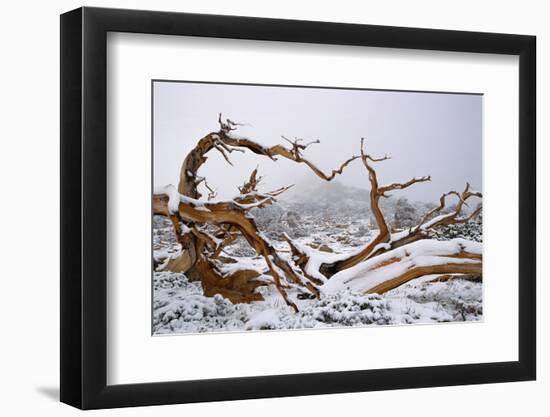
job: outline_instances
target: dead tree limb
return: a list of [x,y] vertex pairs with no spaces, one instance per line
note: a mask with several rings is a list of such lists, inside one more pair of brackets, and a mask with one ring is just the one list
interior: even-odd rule
[[410,244],[371,258],[349,269],[341,271],[333,276],[322,288],[325,291],[330,292],[347,287],[358,291],[381,294],[422,276],[431,275],[445,275],[464,274],[482,276],[482,244],[475,242],[471,242],[464,239],[455,239],[450,241],[422,240]]
[[344,260],[329,264],[323,264],[320,269],[321,273],[328,277],[341,270],[352,267],[365,259],[382,243],[387,243],[390,239],[390,232],[383,213],[380,208],[379,202],[381,197],[387,197],[387,193],[394,190],[406,188],[414,184],[432,180],[429,176],[418,178],[414,178],[404,183],[396,183],[385,186],[379,186],[376,170],[369,162],[382,162],[391,158],[386,155],[380,158],[374,158],[365,152],[364,147],[364,138],[361,138],[361,159],[368,172],[368,176],[370,184],[370,207],[378,227],[378,234],[369,244],[360,251]]
[[[200,139],[195,147],[186,156],[181,166],[178,193],[183,196],[198,200],[202,197],[198,189],[199,184],[204,183],[209,191],[209,198],[212,199],[214,192],[198,174],[199,170],[206,161],[208,152],[215,149],[231,164],[229,156],[233,151],[243,152],[248,149],[255,154],[268,157],[273,160],[282,157],[306,165],[319,177],[329,182],[340,174],[354,160],[358,158],[354,156],[343,163],[329,174],[326,174],[314,164],[303,156],[302,152],[309,146],[319,141],[302,144],[300,140],[294,141],[292,149],[288,149],[281,145],[266,147],[250,139],[236,137],[233,133],[241,124],[228,119],[223,120],[220,113],[218,120],[220,128],[218,132],[212,132]],[[272,203],[276,197],[292,186],[285,187],[263,194],[257,192],[257,187],[261,179],[254,170],[249,179],[240,189],[241,195],[233,200],[233,204],[238,205],[238,209],[248,209],[252,207],[263,207]],[[182,247],[181,259],[173,259],[165,268],[185,272],[191,277],[200,278],[200,273],[194,269],[198,254],[196,236],[192,234],[187,234],[180,238],[180,232],[176,230],[178,241]],[[276,255],[273,262],[286,275],[288,280],[296,283],[301,281],[297,277],[295,272]],[[204,220],[190,220],[182,216],[178,221],[185,223],[196,221],[204,221],[208,224],[220,224],[212,219]],[[305,285],[312,293],[319,294],[315,287],[307,278]],[[233,226],[238,232],[242,234],[253,247],[252,240],[244,234],[242,228]],[[275,280],[276,273],[273,269],[272,274]],[[216,215],[220,215],[223,210],[218,210]]]
[[[238,230],[256,252],[264,258],[268,267],[276,287],[287,304],[297,312],[297,306],[289,299],[283,284],[283,278],[290,283],[301,287],[318,297],[320,292],[312,283],[302,277],[288,262],[281,258],[275,248],[258,229],[253,219],[246,215],[247,210],[263,205],[263,201],[245,205],[234,201],[208,203],[182,196],[174,190],[167,190],[166,193],[155,194],[153,198],[153,213],[164,215],[170,212],[170,208],[175,206],[173,198],[181,200],[177,204],[177,212],[181,219],[191,224],[228,225]],[[194,228],[191,232],[196,238],[197,242],[202,242],[199,246],[200,250],[196,249],[196,253],[202,256],[205,246],[215,247],[214,240]],[[199,271],[201,274],[205,271]]]
[[[468,183],[462,192],[451,191],[441,196],[439,205],[425,214],[417,225],[407,230],[395,234],[391,233],[380,207],[379,202],[381,197],[388,197],[387,193],[397,190],[401,190],[419,183],[430,181],[430,176],[415,178],[403,183],[395,183],[384,186],[379,185],[376,171],[371,163],[384,161],[391,158],[386,155],[376,159],[364,151],[364,138],[361,142],[361,159],[367,171],[370,184],[370,204],[371,210],[378,227],[378,233],[367,245],[346,258],[331,262],[320,263],[319,272],[328,279],[339,272],[352,268],[360,263],[392,250],[430,237],[431,232],[435,229],[454,224],[465,223],[481,213],[481,204],[467,216],[461,216],[464,206],[467,206],[467,200],[473,197],[481,198],[482,194],[477,191],[472,191]],[[297,264],[305,273],[309,260],[308,255],[297,248],[295,244],[286,238]],[[446,200],[448,196],[455,196],[458,200],[451,212],[443,215],[438,215],[446,206]],[[423,268],[416,271],[425,271]]]
[[[287,288],[298,287],[316,297],[320,296],[319,288],[329,285],[359,268],[371,278],[359,277],[369,283],[364,290],[370,292],[384,292],[420,276],[435,274],[452,276],[459,274],[481,275],[481,253],[470,253],[463,248],[451,253],[436,253],[420,262],[410,256],[408,250],[421,240],[426,238],[433,229],[470,220],[481,211],[481,206],[467,215],[462,214],[469,198],[482,196],[480,192],[472,191],[468,183],[462,193],[451,191],[442,195],[439,205],[424,215],[419,223],[408,230],[392,235],[380,207],[380,198],[388,197],[388,193],[431,180],[430,176],[411,179],[405,182],[380,185],[373,164],[391,159],[386,155],[377,159],[366,153],[362,138],[360,156],[353,156],[329,173],[325,173],[303,155],[306,148],[320,141],[305,142],[300,138],[282,138],[291,144],[290,149],[282,145],[265,146],[248,138],[238,136],[234,132],[241,124],[228,119],[223,120],[220,113],[218,120],[220,129],[201,138],[183,161],[178,188],[162,191],[153,195],[153,212],[170,218],[182,250],[180,256],[170,260],[164,268],[184,272],[190,277],[200,279],[205,295],[221,294],[234,302],[248,302],[260,300],[262,296],[255,290],[269,283],[261,278],[259,272],[245,269],[224,275],[215,263],[224,248],[240,236],[264,259],[271,281],[287,304],[297,312],[297,305],[288,297]],[[292,186],[284,187],[265,193],[257,191],[261,179],[256,168],[239,189],[240,195],[229,201],[201,201],[198,186],[203,183],[209,192],[209,200],[214,200],[214,191],[197,172],[207,160],[207,153],[214,149],[218,151],[230,165],[229,154],[247,150],[275,161],[282,158],[307,165],[321,180],[331,181],[356,159],[360,159],[367,171],[370,184],[370,207],[378,227],[378,235],[365,246],[351,255],[332,262],[321,262],[312,272],[310,256],[286,236],[291,252],[291,261],[282,258],[273,245],[259,230],[253,219],[247,213],[253,208],[261,208],[273,203],[276,197]],[[458,200],[452,212],[442,215],[448,196],[455,196]],[[380,270],[389,266],[394,267],[392,274],[385,274],[382,280],[376,281]]]

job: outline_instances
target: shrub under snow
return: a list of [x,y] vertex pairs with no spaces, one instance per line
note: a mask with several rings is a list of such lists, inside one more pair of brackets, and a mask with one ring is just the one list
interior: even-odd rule
[[154,272],[154,288],[155,294],[153,306],[153,330],[154,334],[177,333],[199,333],[211,331],[230,330],[242,330],[249,314],[247,304],[233,304],[218,294],[213,297],[204,297],[199,283],[188,281],[184,274],[165,272]]
[[278,295],[272,289],[264,288],[266,300],[249,304],[233,304],[219,295],[212,297],[204,297],[199,282],[189,282],[184,274],[167,272],[154,272],[153,333],[158,334],[217,332],[224,331],[303,329],[314,328],[341,327],[476,320],[482,319],[481,284],[460,280],[434,283],[422,282],[412,283],[393,290],[382,296],[372,294],[362,294],[345,291],[329,295],[325,293],[320,300],[300,300],[299,304],[300,312],[294,313],[287,305],[281,305]]

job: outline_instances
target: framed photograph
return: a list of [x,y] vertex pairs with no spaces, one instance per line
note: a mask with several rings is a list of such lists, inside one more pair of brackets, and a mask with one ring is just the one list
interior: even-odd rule
[[535,37],[531,36],[226,16],[93,8],[82,8],[61,15],[61,402],[86,409],[534,380],[536,373]]

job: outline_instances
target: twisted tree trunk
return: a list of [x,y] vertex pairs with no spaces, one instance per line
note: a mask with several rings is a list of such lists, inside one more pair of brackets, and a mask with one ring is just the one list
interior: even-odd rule
[[[185,272],[190,279],[200,280],[205,296],[220,294],[235,303],[257,301],[263,299],[257,288],[267,285],[274,285],[286,303],[297,312],[297,306],[289,297],[287,289],[294,287],[319,298],[321,292],[352,282],[366,292],[382,293],[421,276],[436,274],[447,279],[458,274],[479,277],[482,272],[481,248],[474,245],[475,252],[468,252],[460,242],[450,250],[447,242],[431,243],[429,254],[423,254],[420,240],[426,239],[435,228],[468,221],[481,211],[481,205],[467,217],[459,217],[466,202],[471,197],[482,197],[481,192],[471,191],[468,183],[462,193],[451,191],[441,196],[439,205],[427,213],[416,226],[397,234],[391,233],[379,204],[381,198],[388,197],[387,193],[431,180],[428,176],[380,187],[375,169],[370,164],[387,160],[388,156],[376,159],[364,152],[364,140],[361,138],[361,156],[352,156],[329,174],[325,173],[302,155],[307,147],[320,141],[305,143],[300,139],[291,140],[282,137],[292,145],[290,149],[282,145],[266,147],[248,138],[238,137],[231,132],[240,125],[228,119],[224,122],[219,115],[220,130],[202,137],[182,162],[177,190],[171,186],[153,195],[153,213],[168,217],[172,222],[177,240],[182,249],[180,255],[171,259],[162,267],[166,270]],[[312,261],[312,252],[286,237],[292,253],[291,261],[283,259],[248,214],[249,209],[265,207],[290,187],[285,187],[264,194],[256,190],[261,180],[256,169],[239,189],[241,194],[230,201],[202,201],[198,187],[202,183],[209,191],[208,200],[215,196],[215,192],[198,172],[207,159],[206,153],[217,149],[231,166],[230,153],[248,151],[275,160],[280,157],[304,164],[322,180],[331,181],[356,159],[360,158],[367,171],[370,184],[370,206],[378,227],[378,235],[363,248],[348,256],[340,257],[335,261]],[[261,277],[259,271],[243,269],[225,275],[216,263],[223,248],[232,242],[241,235],[265,262],[267,274],[271,275],[271,282]],[[458,200],[452,212],[444,215],[438,215],[445,207],[448,196],[455,196]]]

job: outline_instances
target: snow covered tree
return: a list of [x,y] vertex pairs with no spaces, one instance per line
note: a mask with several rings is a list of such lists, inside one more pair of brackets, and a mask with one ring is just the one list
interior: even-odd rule
[[[466,223],[481,211],[481,206],[465,217],[461,214],[468,199],[482,196],[480,192],[473,191],[468,183],[462,192],[450,191],[441,196],[439,204],[427,212],[414,225],[410,220],[412,213],[403,200],[399,221],[409,229],[392,234],[379,203],[393,192],[430,180],[429,176],[411,179],[405,182],[380,186],[374,164],[387,160],[388,156],[375,158],[365,152],[364,139],[361,139],[360,156],[353,155],[328,175],[303,155],[306,148],[320,141],[305,142],[299,138],[292,140],[282,137],[291,146],[279,145],[266,147],[249,138],[234,133],[240,124],[228,119],[222,120],[221,113],[218,119],[219,130],[205,135],[183,160],[177,189],[171,186],[156,191],[153,197],[153,213],[170,218],[181,252],[163,264],[162,270],[183,272],[192,279],[200,280],[205,296],[219,294],[234,303],[247,303],[263,299],[258,287],[274,285],[287,305],[298,311],[298,307],[288,294],[288,288],[299,288],[302,293],[318,299],[322,292],[352,282],[363,292],[382,293],[420,276],[435,274],[456,276],[462,274],[480,276],[482,269],[481,244],[461,239],[442,241],[429,238],[433,231],[451,225]],[[261,192],[257,189],[261,181],[256,168],[239,189],[239,195],[228,201],[215,200],[215,194],[198,172],[207,159],[207,154],[214,150],[219,152],[231,166],[231,153],[249,151],[256,155],[274,160],[281,157],[306,166],[321,180],[330,181],[342,173],[347,166],[358,159],[364,164],[370,186],[369,198],[371,211],[379,230],[369,243],[350,255],[340,255],[301,246],[288,235],[284,235],[292,256],[282,256],[266,234],[260,229],[251,212],[272,205],[278,196],[291,187],[284,187],[268,192]],[[265,270],[235,267],[229,272],[222,272],[219,260],[222,250],[237,239],[243,239],[265,262]],[[200,198],[199,185],[204,186],[208,192],[208,200]],[[447,213],[447,198],[455,197],[458,201]],[[300,222],[300,216],[291,216],[287,221]],[[265,280],[266,272],[271,279]]]

